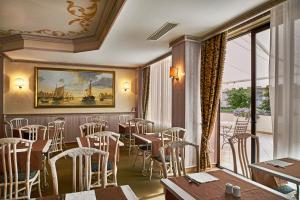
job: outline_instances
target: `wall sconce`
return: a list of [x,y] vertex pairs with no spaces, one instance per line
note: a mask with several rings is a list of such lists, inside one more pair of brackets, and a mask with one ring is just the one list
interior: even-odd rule
[[129,82],[124,82],[123,85],[123,89],[126,93],[130,88],[130,86]]
[[15,85],[20,89],[22,89],[24,86],[24,81],[25,83],[24,79],[20,78],[16,78],[15,81]]
[[173,66],[171,67],[170,68],[170,78],[174,79],[178,81],[179,79],[179,75],[178,68]]

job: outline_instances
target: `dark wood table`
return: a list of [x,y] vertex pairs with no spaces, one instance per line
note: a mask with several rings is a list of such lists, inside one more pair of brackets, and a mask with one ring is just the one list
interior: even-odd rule
[[229,171],[225,170],[217,170],[208,172],[206,172],[220,179],[215,181],[199,184],[193,182],[189,182],[187,178],[183,176],[173,178],[161,179],[161,183],[164,187],[165,191],[165,200],[173,200],[177,199],[184,200],[210,200],[214,199],[219,200],[232,200],[237,199],[234,197],[225,193],[225,184],[230,183],[233,185],[238,185],[241,189],[241,198],[238,199],[246,200],[278,200],[289,199],[289,197],[267,187],[241,176]]
[[261,173],[279,178],[293,183],[297,185],[297,198],[300,199],[300,160],[289,158],[281,158],[283,159],[278,159],[289,163],[293,163],[293,164],[284,168],[280,167],[276,167],[266,163],[267,162],[262,162],[251,164],[249,165],[254,175],[257,171],[257,173]]
[[123,185],[125,186],[112,187],[108,187],[104,189],[101,188],[93,190],[81,192],[71,193],[53,196],[49,196],[38,198],[38,200],[62,200],[66,199],[87,200],[91,199],[104,200],[136,200],[138,199],[135,194],[132,190],[129,185]]

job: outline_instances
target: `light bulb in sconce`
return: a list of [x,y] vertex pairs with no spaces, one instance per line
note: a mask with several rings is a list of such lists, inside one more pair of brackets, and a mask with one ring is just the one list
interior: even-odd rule
[[20,89],[22,89],[24,86],[24,79],[20,78],[16,78],[15,81],[15,85]]
[[129,82],[124,82],[123,84],[123,88],[125,92],[129,91],[130,87],[130,86]]
[[179,71],[177,67],[171,66],[170,69],[170,78],[174,79],[178,81],[179,79]]

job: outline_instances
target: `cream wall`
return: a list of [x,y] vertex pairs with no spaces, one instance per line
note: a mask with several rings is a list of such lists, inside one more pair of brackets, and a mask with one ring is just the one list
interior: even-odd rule
[[[47,64],[43,64],[18,62],[12,62],[5,58],[4,63],[4,110],[4,114],[26,114],[59,113],[85,113],[118,112],[130,112],[132,108],[136,106],[135,98],[136,84],[137,74],[136,69],[132,69],[108,68],[69,66]],[[40,67],[63,68],[83,69],[102,70],[100,69],[115,71],[115,108],[34,108],[34,67]],[[19,77],[25,79],[25,84],[24,88],[20,89],[15,86],[15,79]],[[124,92],[122,86],[125,81],[129,81],[131,83],[131,87],[130,91]]]

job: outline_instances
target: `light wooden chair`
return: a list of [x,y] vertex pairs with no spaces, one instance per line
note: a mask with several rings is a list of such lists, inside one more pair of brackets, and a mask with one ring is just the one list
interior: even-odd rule
[[85,123],[81,125],[80,125],[79,129],[80,127],[81,137],[82,137],[93,134],[96,132],[98,132],[102,130],[102,126],[95,122],[87,122],[89,123]]
[[127,115],[126,114],[122,115],[119,115],[118,120],[119,118],[119,123],[122,124],[128,124],[130,120],[134,119],[133,118],[131,115]]
[[5,137],[13,137],[13,125],[8,121],[4,120],[3,125],[4,123],[4,129]]
[[[247,133],[247,129],[249,124],[249,118],[247,119],[242,120],[238,118],[237,119],[235,123],[233,132],[229,131],[231,130],[231,128],[228,130],[223,130],[223,133],[219,134],[222,136],[223,140],[222,148],[223,148],[225,144],[229,144],[229,138],[231,138],[231,137],[239,134],[243,134]],[[236,142],[234,139],[233,142]]]
[[[91,183],[92,179],[91,174],[91,164],[92,156],[97,156],[99,167],[97,173],[100,178],[101,176],[101,187],[104,188],[106,187],[107,179],[107,165],[109,153],[93,148],[84,147],[82,148],[76,148],[70,149],[59,154],[53,157],[49,160],[49,164],[51,169],[53,184],[54,195],[59,195],[58,186],[58,180],[57,175],[56,162],[63,157],[67,156],[72,158],[72,166],[73,174],[72,172],[73,180],[73,185],[72,183],[73,192],[89,190],[91,189]],[[77,172],[78,174],[78,181],[79,185],[77,190]],[[77,169],[77,159],[79,163]]]
[[[169,143],[176,141],[183,141],[185,140],[186,132],[187,130],[183,128],[179,127],[172,127],[160,133],[162,147]],[[151,181],[153,169],[153,165],[156,164],[159,166],[160,170],[160,176],[162,176],[163,168],[163,163],[160,156],[151,156],[150,161],[149,173],[149,177],[150,181]],[[168,155],[169,156],[165,156],[165,165],[171,166],[170,165],[170,156]]]
[[[164,146],[160,148],[160,155],[163,165],[163,172],[164,178],[168,178],[168,170],[170,165],[172,170],[174,177],[179,176],[186,175],[185,158],[186,147],[189,146],[193,147],[195,149],[196,159],[196,165],[197,163],[196,169],[198,173],[200,171],[199,154],[199,145],[198,145],[184,141],[176,141],[169,143]],[[167,155],[170,155],[170,159],[169,163],[167,163],[166,158]]]
[[47,130],[48,134],[47,133],[48,139],[52,139],[52,142],[48,152],[48,157],[50,157],[50,153],[51,154],[55,152],[63,151],[63,143],[64,133],[65,121],[63,120],[54,120],[56,121],[49,122],[47,126]]
[[[151,157],[151,144],[144,144],[136,145],[134,136],[133,138],[134,142],[134,146],[137,146],[137,151],[136,156],[133,165],[134,167],[136,163],[138,157],[142,157],[143,169],[145,169],[145,161]],[[136,134],[140,134],[144,135],[155,134],[154,131],[154,122],[147,120],[141,120],[137,122],[136,121],[135,128]],[[143,175],[146,175],[146,172],[147,171],[143,170]]]
[[131,151],[133,147],[136,147],[135,143],[135,139],[132,134],[135,133],[137,133],[136,129],[138,121],[139,122],[144,120],[141,118],[134,118],[128,121],[128,134],[125,135],[125,143],[128,148],[129,157],[131,155]]
[[[3,173],[0,176],[0,199],[30,199],[32,188],[34,185],[38,185],[38,191],[40,196],[42,196],[41,192],[40,183],[40,171],[31,171],[30,166],[30,162],[32,146],[33,141],[31,141],[19,138],[2,138],[0,141],[0,145],[1,163],[0,167]],[[25,169],[22,170],[18,161],[20,156],[25,157],[26,159]],[[25,194],[19,197],[20,192]]]
[[[22,138],[23,138],[23,133],[28,133],[29,138],[27,139],[35,141],[39,138],[45,140],[46,138],[47,127],[42,125],[28,125],[20,128],[19,129],[19,137]],[[40,135],[42,136],[39,136]]]
[[[108,179],[112,175],[112,179],[110,183],[107,183],[107,185],[113,185],[117,186],[117,173],[118,145],[120,136],[121,135],[116,133],[108,131],[104,131],[100,132],[97,132],[91,135],[87,136],[88,138],[88,146],[91,147],[91,141],[95,143],[99,150],[109,153],[109,159],[107,167],[107,175]],[[96,163],[92,162],[92,171],[91,173],[93,177],[93,175],[97,175],[98,163]],[[95,177],[97,177],[96,181],[93,185],[92,183],[92,187],[97,187],[99,184],[99,180],[100,180],[98,176]],[[114,140],[116,145],[112,147],[111,140]],[[114,154],[113,155],[109,152],[114,152]]]
[[[229,144],[230,144],[233,156],[233,163],[234,169],[232,170],[236,173],[238,173],[238,162],[239,162],[242,174],[244,176],[248,178],[252,178],[252,174],[250,168],[247,166],[249,165],[248,152],[247,144],[248,140],[252,138],[255,142],[256,147],[255,158],[256,162],[259,162],[259,139],[257,136],[247,133],[243,133],[239,134],[236,134],[230,138],[229,139]],[[237,157],[237,153],[238,155],[238,160]],[[235,145],[236,143],[237,147]]]
[[10,122],[12,125],[14,129],[18,129],[24,126],[27,126],[28,124],[28,119],[24,118],[14,118],[10,120]]

